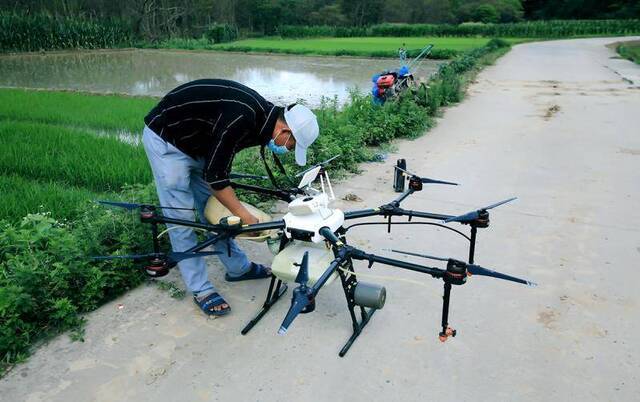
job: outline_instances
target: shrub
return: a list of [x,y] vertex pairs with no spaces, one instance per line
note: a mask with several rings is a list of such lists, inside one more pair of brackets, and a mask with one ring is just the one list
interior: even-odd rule
[[[54,219],[47,213],[29,214],[18,223],[0,222],[0,324],[0,361],[7,363],[18,360],[27,353],[33,343],[59,331],[78,327],[82,322],[81,314],[91,310],[140,283],[145,276],[128,261],[102,262],[92,262],[89,257],[93,255],[138,253],[149,251],[151,244],[148,229],[139,224],[137,215],[110,210],[94,204],[87,206],[79,219],[71,223]],[[155,202],[154,192],[151,186],[128,187],[122,194],[122,199]]]
[[215,23],[208,27],[205,33],[205,37],[211,41],[215,43],[222,43],[229,42],[237,40],[239,33],[237,26],[230,24],[223,24]]

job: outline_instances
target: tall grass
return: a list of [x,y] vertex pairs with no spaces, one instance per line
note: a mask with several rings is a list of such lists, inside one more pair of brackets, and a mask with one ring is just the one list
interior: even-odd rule
[[132,29],[120,21],[112,19],[108,20],[102,20],[56,17],[44,14],[24,15],[0,11],[0,52],[15,51],[33,51],[74,48],[80,48],[87,49],[116,47],[131,44],[133,35]]
[[556,38],[576,36],[611,35],[628,35],[640,33],[640,19],[630,20],[565,20],[531,21],[515,23],[498,24],[466,23],[457,25],[447,24],[385,24],[375,25],[368,28],[356,27],[306,26],[283,26],[278,29],[278,33],[284,38],[323,37],[397,36],[470,36],[503,37],[550,38]]
[[62,184],[82,187],[96,191],[117,191],[126,184],[149,183],[152,179],[147,161],[142,147],[135,147],[110,137],[105,136],[101,137],[76,129],[57,127],[36,123],[14,122],[2,122],[0,126],[0,148],[2,155],[0,162],[0,175],[19,175],[26,178],[45,181],[54,181]]

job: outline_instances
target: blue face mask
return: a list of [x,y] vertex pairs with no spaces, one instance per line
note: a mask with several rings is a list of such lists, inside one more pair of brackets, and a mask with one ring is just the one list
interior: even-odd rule
[[[286,153],[289,152],[288,148],[284,145],[278,145],[275,143],[275,139],[271,139],[267,145],[268,149],[272,151],[274,153],[278,155],[281,155]],[[280,134],[280,133],[275,137],[277,138]],[[287,140],[288,142],[288,137]]]

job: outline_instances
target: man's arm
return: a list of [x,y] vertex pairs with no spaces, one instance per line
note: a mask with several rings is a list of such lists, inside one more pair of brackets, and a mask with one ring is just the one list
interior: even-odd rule
[[240,217],[243,224],[253,224],[258,223],[258,219],[251,214],[242,204],[237,197],[234,190],[230,185],[219,190],[212,189],[215,197],[234,215]]

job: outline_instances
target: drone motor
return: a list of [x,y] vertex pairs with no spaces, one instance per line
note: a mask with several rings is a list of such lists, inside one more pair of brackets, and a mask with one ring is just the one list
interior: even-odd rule
[[149,264],[144,267],[144,271],[147,276],[155,278],[163,277],[168,275],[170,269],[166,261],[162,259],[158,258],[154,258]]

